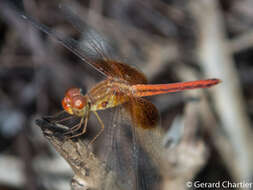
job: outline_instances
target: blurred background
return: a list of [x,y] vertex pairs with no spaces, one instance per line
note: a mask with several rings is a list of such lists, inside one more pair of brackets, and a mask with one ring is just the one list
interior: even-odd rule
[[[81,61],[74,55],[48,36],[35,29],[20,18],[19,13],[13,9],[14,5],[20,12],[24,11],[40,22],[65,36],[69,36],[81,42],[85,42],[85,32],[90,32],[89,26],[99,32],[100,36],[93,35],[96,39],[102,38],[109,42],[108,54],[114,58],[135,66],[145,73],[150,83],[167,83],[202,79],[207,78],[220,78],[223,82],[219,85],[207,90],[199,90],[183,93],[175,93],[150,98],[160,111],[162,127],[168,131],[164,136],[164,143],[169,151],[168,160],[171,169],[164,183],[164,189],[194,189],[199,187],[187,187],[186,181],[216,183],[225,181],[252,184],[245,186],[237,185],[233,188],[229,186],[225,189],[253,189],[253,158],[252,141],[253,93],[252,89],[253,79],[252,51],[253,43],[253,0],[160,0],[156,1],[148,0],[109,0],[105,1],[99,0],[86,1],[76,0],[69,1],[29,0],[0,1],[0,190],[23,189],[27,190],[44,189],[59,190],[70,189],[69,184],[72,175],[72,171],[65,161],[61,158],[44,138],[40,130],[35,123],[35,119],[45,115],[51,115],[61,111],[61,100],[69,87],[81,87],[85,92],[103,78],[99,73]],[[68,15],[58,6],[62,4],[71,9],[80,20],[76,23],[82,29],[80,34],[68,21]]]

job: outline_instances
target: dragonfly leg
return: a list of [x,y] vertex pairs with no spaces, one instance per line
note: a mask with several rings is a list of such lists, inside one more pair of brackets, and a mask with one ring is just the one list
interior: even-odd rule
[[[83,135],[86,131],[88,120],[89,117],[87,117],[89,116],[85,117],[85,121],[84,118],[84,116],[82,119],[80,123],[80,126],[79,124],[77,128],[75,125],[75,129],[68,132],[67,133],[73,132],[79,130],[82,126],[84,124],[82,131],[83,132],[67,137],[67,139],[68,139],[76,137]],[[83,119],[84,121],[83,123]]]
[[65,113],[65,110],[62,111],[57,113],[51,116],[49,116],[43,117],[46,119],[50,121],[51,122],[59,123],[60,125],[60,123],[68,120],[72,118],[74,116],[70,116],[60,119],[56,117],[58,117],[64,113]]
[[71,119],[73,117],[71,116],[64,118],[60,120],[58,120],[54,123],[60,123]]
[[66,135],[67,135],[76,131],[80,129],[81,128],[83,123],[84,117],[82,117],[80,122],[71,128],[69,128],[71,129],[63,134]]
[[93,112],[97,118],[100,124],[101,128],[99,132],[97,134],[89,143],[89,145],[93,144],[96,139],[101,135],[104,130],[104,126],[103,122],[99,116],[96,111],[93,111]]

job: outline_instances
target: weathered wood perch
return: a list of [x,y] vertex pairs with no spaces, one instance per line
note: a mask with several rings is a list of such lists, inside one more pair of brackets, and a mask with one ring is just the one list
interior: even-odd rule
[[63,158],[68,162],[72,169],[74,173],[71,184],[71,188],[74,190],[98,189],[102,189],[121,190],[120,186],[115,182],[115,175],[113,175],[113,172],[107,170],[104,163],[101,162],[90,150],[87,145],[80,140],[75,140],[63,138],[62,133],[64,129],[60,128],[54,124],[49,122],[45,119],[39,119],[35,121],[41,129],[46,139],[52,144],[56,151],[60,153]]

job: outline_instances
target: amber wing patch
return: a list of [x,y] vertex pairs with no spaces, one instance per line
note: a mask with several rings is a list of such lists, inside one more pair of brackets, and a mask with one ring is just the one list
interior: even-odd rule
[[140,127],[144,129],[149,129],[156,128],[159,123],[160,118],[159,113],[156,107],[149,101],[145,99],[141,98],[131,98],[131,101],[128,102],[124,105],[126,109],[129,113],[131,117],[132,121],[135,126]]

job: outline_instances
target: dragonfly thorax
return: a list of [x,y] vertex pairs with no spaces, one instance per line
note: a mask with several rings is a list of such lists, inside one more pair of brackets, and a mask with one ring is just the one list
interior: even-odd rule
[[62,101],[62,105],[65,111],[70,114],[72,115],[76,115],[81,117],[86,115],[90,108],[89,104],[88,103],[87,96],[85,96],[81,93],[81,89],[79,88],[71,88],[66,91],[65,96]]

